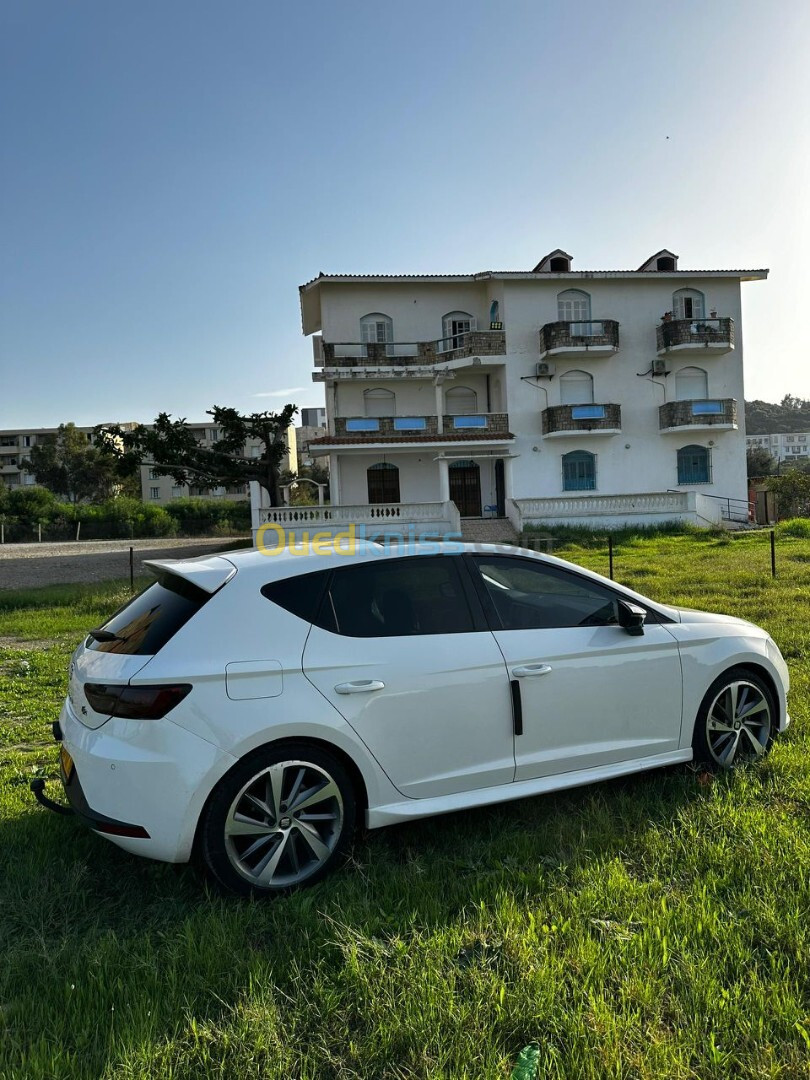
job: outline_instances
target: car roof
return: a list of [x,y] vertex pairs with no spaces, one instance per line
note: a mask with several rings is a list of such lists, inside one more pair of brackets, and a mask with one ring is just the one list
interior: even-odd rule
[[525,558],[560,567],[608,586],[631,599],[636,599],[677,620],[675,609],[655,601],[597,573],[557,557],[507,544],[469,543],[454,541],[419,542],[408,540],[386,543],[355,539],[348,551],[345,541],[330,539],[316,545],[303,545],[299,548],[286,546],[274,553],[254,549],[234,551],[184,560],[162,560],[151,564],[164,572],[199,581],[197,567],[219,568],[222,584],[227,580],[244,585],[255,581],[258,575],[264,583],[346,565],[419,556],[473,554],[494,554]]

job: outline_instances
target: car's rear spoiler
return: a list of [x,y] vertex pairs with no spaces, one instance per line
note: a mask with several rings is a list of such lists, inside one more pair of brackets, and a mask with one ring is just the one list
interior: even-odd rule
[[219,556],[204,556],[199,558],[180,560],[175,559],[159,560],[144,560],[143,565],[155,575],[161,583],[169,576],[183,579],[209,594],[215,593],[237,573],[236,567],[228,560]]

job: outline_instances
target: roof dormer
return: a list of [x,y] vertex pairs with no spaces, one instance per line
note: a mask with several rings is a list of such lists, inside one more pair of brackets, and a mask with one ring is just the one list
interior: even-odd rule
[[662,249],[653,255],[643,264],[639,268],[639,272],[673,272],[678,270],[678,256],[666,249]]
[[571,271],[572,256],[560,249],[556,249],[541,259],[532,272],[534,273],[551,272],[561,272],[565,273]]

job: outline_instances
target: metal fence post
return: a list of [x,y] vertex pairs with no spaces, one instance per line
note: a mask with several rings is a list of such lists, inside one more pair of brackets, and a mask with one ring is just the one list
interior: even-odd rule
[[129,559],[130,581],[131,592],[132,590],[134,593],[134,550],[132,546],[130,546],[129,551]]
[[612,581],[614,578],[613,546],[613,540],[611,534],[608,537],[609,570],[609,577]]
[[770,529],[770,544],[772,577],[776,578],[776,565],[775,542],[775,529]]

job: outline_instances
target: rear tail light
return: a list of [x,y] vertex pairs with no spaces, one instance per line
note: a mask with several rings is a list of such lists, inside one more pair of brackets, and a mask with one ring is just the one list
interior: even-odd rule
[[95,712],[120,718],[137,719],[159,719],[168,714],[193,689],[191,684],[132,686],[125,684],[105,684],[87,683],[84,687],[84,692],[88,702]]

